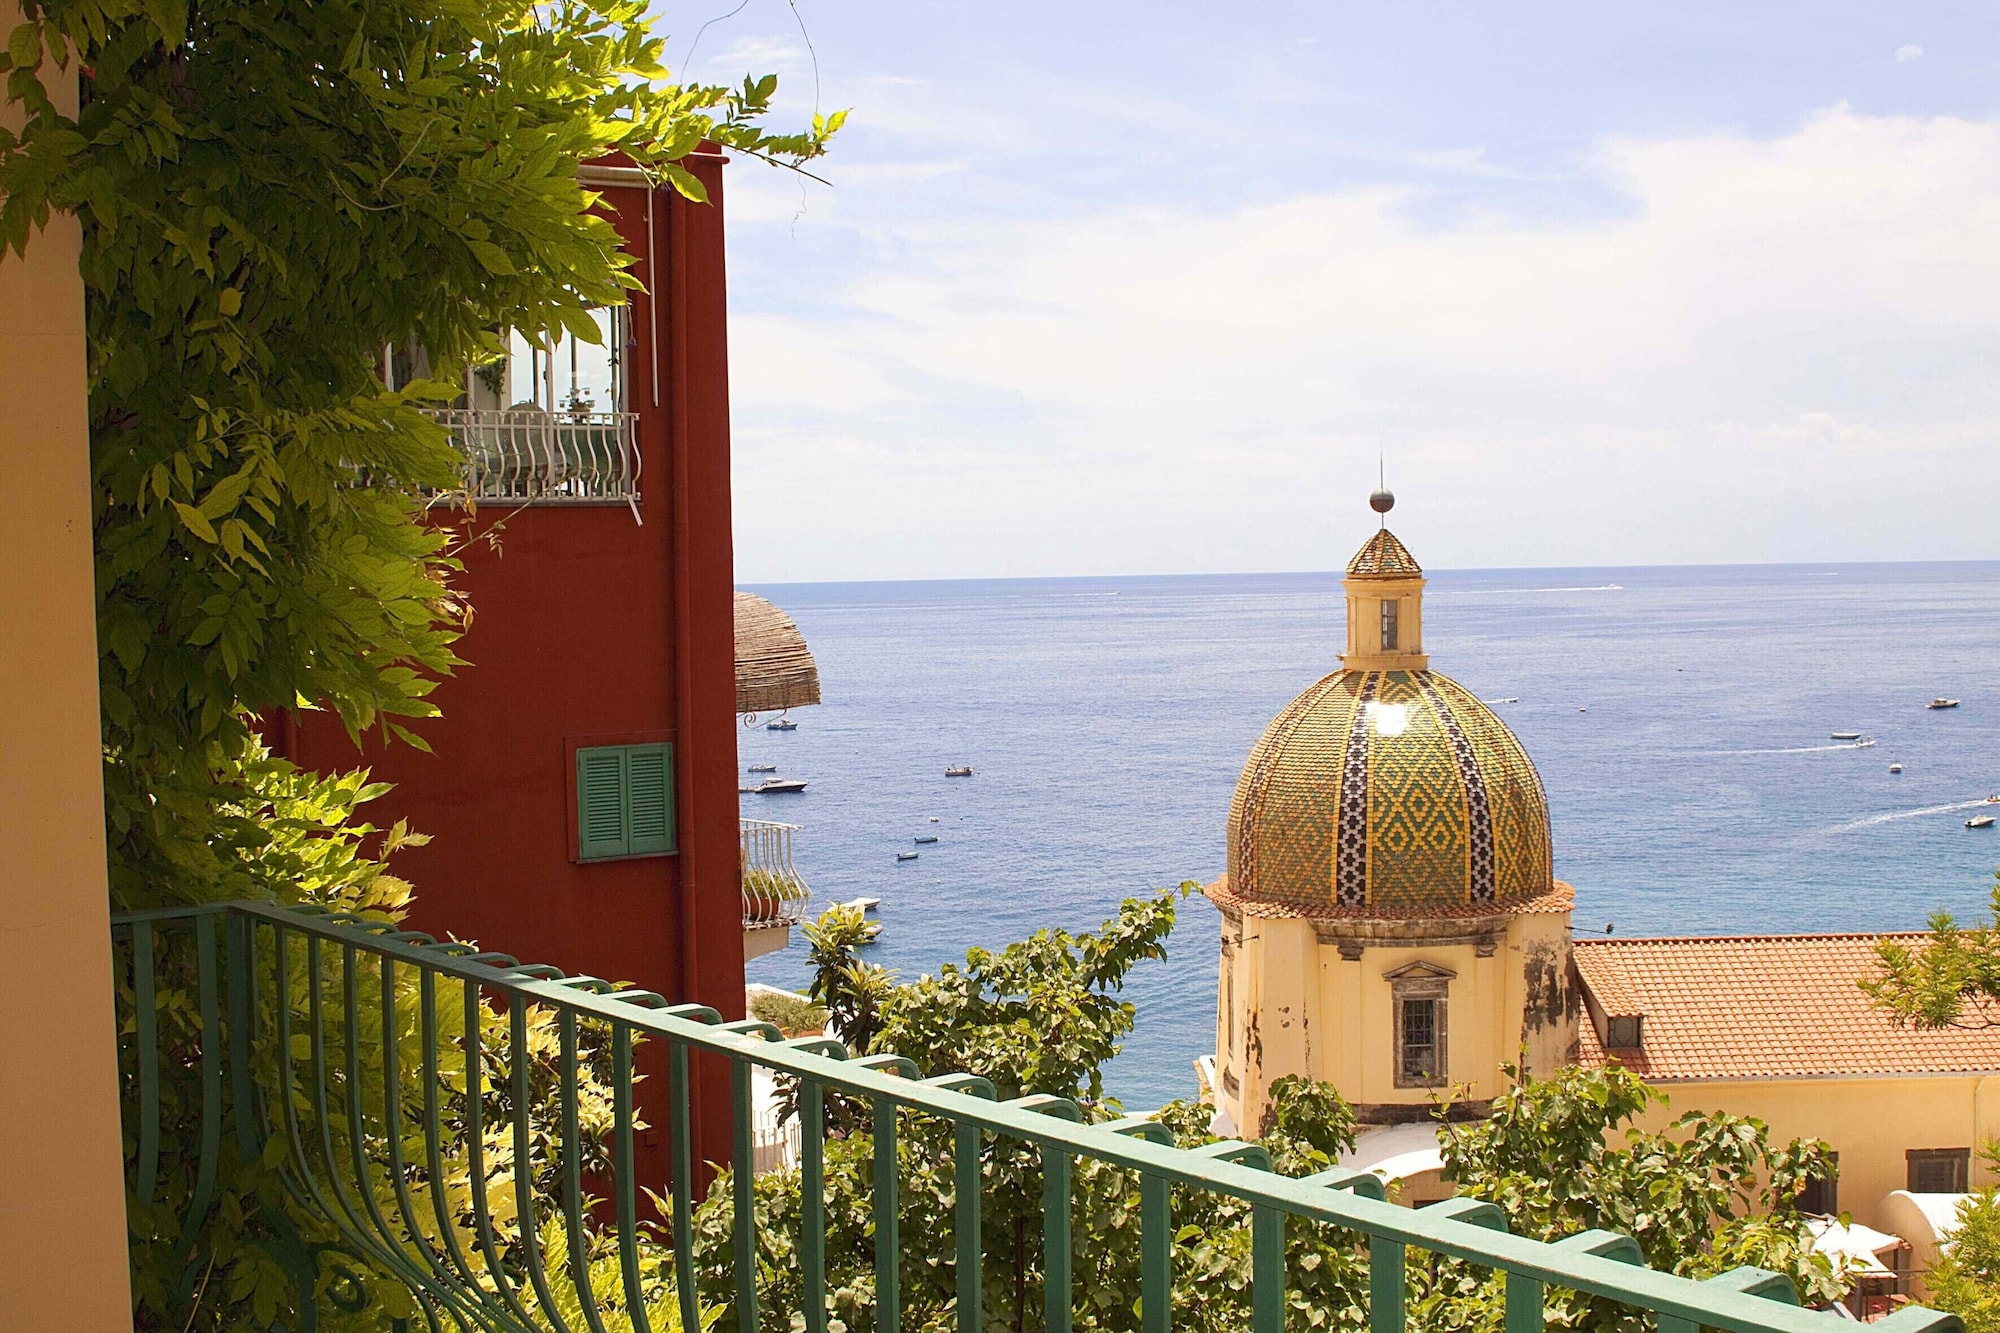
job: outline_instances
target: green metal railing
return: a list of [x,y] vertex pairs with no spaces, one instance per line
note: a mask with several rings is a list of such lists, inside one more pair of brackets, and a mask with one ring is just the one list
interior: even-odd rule
[[[1279,1333],[1285,1323],[1286,1218],[1333,1224],[1366,1239],[1371,1333],[1404,1330],[1407,1251],[1454,1257],[1504,1273],[1506,1333],[1542,1328],[1545,1287],[1572,1289],[1653,1314],[1662,1333],[1825,1333],[1828,1314],[1801,1309],[1786,1277],[1746,1268],[1701,1282],[1646,1269],[1631,1238],[1594,1231],[1551,1244],[1511,1235],[1494,1205],[1462,1198],[1416,1211],[1387,1202],[1373,1174],[1338,1169],[1302,1179],[1275,1175],[1262,1147],[1237,1140],[1180,1150],[1164,1127],[1142,1117],[1089,1125],[1075,1104],[1047,1096],[997,1102],[986,1079],[956,1074],[928,1077],[896,1055],[852,1059],[825,1037],[786,1041],[768,1023],[724,1023],[714,1011],[357,919],[308,910],[233,904],[123,916],[113,923],[121,957],[132,1196],[143,1209],[168,1192],[179,1201],[183,1301],[198,1300],[203,1236],[227,1163],[269,1162],[322,1236],[293,1236],[286,1257],[310,1328],[315,1299],[358,1307],[357,1263],[408,1288],[407,1328],[652,1333],[703,1327],[695,1281],[689,1059],[703,1053],[729,1062],[733,1102],[733,1307],[741,1330],[759,1329],[750,1072],[757,1064],[798,1080],[803,1204],[796,1239],[806,1333],[829,1328],[823,1115],[830,1094],[872,1107],[875,1320],[882,1333],[899,1330],[898,1110],[940,1117],[953,1128],[954,1237],[908,1237],[955,1251],[958,1328],[977,1333],[981,1317],[981,1148],[986,1135],[1030,1145],[1043,1161],[1043,1328],[1064,1333],[1072,1327],[1072,1180],[1079,1158],[1135,1172],[1140,1182],[1142,1333],[1170,1328],[1175,1186],[1231,1197],[1251,1205],[1251,1329]],[[664,1043],[670,1096],[668,1213],[671,1264],[644,1231],[635,1163],[634,1048],[641,1041]],[[609,1161],[588,1158],[592,1062],[605,1072],[610,1098]],[[1895,1333],[1959,1330],[1955,1316],[1907,1306],[1878,1325]],[[553,1078],[538,1089],[530,1047],[554,1030]],[[487,1040],[505,1022],[504,1078],[490,1086]],[[534,1172],[552,1173],[555,1216],[539,1217]],[[536,1147],[536,1118],[559,1126],[552,1142]],[[496,1167],[526,1162],[495,1195]],[[177,1163],[175,1190],[163,1190],[163,1154]],[[168,986],[158,964],[168,950],[179,961]],[[198,1143],[167,1143],[167,1120]],[[188,1041],[163,1038],[162,1022],[180,1025]],[[585,1185],[609,1189],[594,1208]],[[181,1113],[162,1113],[163,1087]]]

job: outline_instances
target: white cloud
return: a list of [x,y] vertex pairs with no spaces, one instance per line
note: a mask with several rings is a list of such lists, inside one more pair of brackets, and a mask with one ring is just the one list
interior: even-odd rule
[[1899,63],[1908,63],[1921,58],[1924,54],[1924,49],[1921,45],[1913,44],[1905,44],[1896,50],[1894,58]]
[[1622,212],[1582,224],[1474,213],[1442,226],[1415,221],[1416,188],[1390,185],[1311,193],[1219,210],[1183,203],[1050,221],[867,224],[863,268],[815,314],[761,314],[734,322],[740,573],[755,579],[1331,567],[1359,540],[1377,447],[1387,449],[1403,535],[1434,565],[2000,556],[2000,527],[1964,476],[1990,466],[2000,413],[2000,123],[1864,116],[1837,106],[1776,140],[1725,135],[1602,143],[1589,168],[1625,196]]

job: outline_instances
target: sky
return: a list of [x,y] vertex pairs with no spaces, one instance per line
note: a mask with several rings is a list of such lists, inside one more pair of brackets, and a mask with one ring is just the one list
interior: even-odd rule
[[671,64],[702,80],[778,73],[780,128],[819,109],[852,109],[815,183],[739,158],[727,176],[737,563],[741,582],[1337,569],[1366,536],[1378,462],[1399,498],[1393,525],[1426,565],[1438,568],[2000,558],[2000,7],[1982,3],[1371,4],[989,3],[889,0],[711,0],[659,10]]

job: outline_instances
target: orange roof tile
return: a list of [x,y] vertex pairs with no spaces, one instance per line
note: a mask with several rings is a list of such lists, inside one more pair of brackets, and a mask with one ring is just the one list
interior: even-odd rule
[[1422,569],[1403,544],[1385,526],[1372,536],[1350,561],[1346,571],[1348,575],[1385,576],[1410,576],[1421,575]]
[[1607,1053],[1587,1016],[1580,1025],[1578,1062],[1589,1067],[1616,1062],[1651,1080],[1668,1081],[2000,1071],[2000,1029],[1922,1031],[1898,1027],[1860,991],[1857,980],[1879,973],[1874,948],[1879,938],[1921,943],[1924,935],[1830,935],[1589,939],[1576,941],[1573,957],[1583,984],[1604,1010],[1615,1015],[1644,1015],[1640,1051]]

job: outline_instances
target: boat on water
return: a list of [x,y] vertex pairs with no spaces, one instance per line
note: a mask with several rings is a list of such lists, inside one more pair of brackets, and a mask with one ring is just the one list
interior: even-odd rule
[[1899,774],[1904,771],[1904,766],[1899,762],[1892,762],[1889,766],[1889,772],[1892,774]]
[[936,816],[930,816],[928,822],[935,823],[940,822],[940,818]]
[[778,767],[774,764],[753,764],[748,766],[748,771],[752,773],[768,773],[775,772]]
[[865,913],[873,911],[879,906],[881,901],[880,897],[862,896],[838,905],[845,907],[855,908]]
[[1490,700],[1489,703],[1497,705],[1504,704],[1512,704],[1520,702],[1518,697],[1504,697]]
[[1877,743],[1875,739],[1871,737],[1861,737],[1853,742],[1854,748],[1873,748]]
[[797,729],[797,723],[791,719],[781,717],[766,724],[766,729],[772,731],[792,731]]
[[1970,829],[1980,829],[1992,827],[1995,823],[1995,817],[1990,815],[1980,815],[1965,821],[1965,828]]
[[1830,733],[1830,739],[1841,741],[1855,741],[1862,739],[1862,733],[1855,731],[1841,731]]
[[2000,804],[2000,794],[1991,794],[1984,798],[1984,803],[1991,804]]
[[787,778],[772,778],[760,783],[752,790],[758,794],[775,794],[803,792],[807,786],[806,780]]
[[1932,710],[1953,709],[1960,707],[1960,700],[1940,696],[1930,701],[1925,707]]
[[920,845],[927,844],[934,844],[939,842],[939,836],[934,834],[929,835],[921,835],[914,838],[915,843]]
[[945,771],[945,777],[969,777],[973,775],[973,770],[970,765],[949,766]]
[[919,858],[919,853],[912,851],[896,852],[896,861],[901,862],[913,861]]

